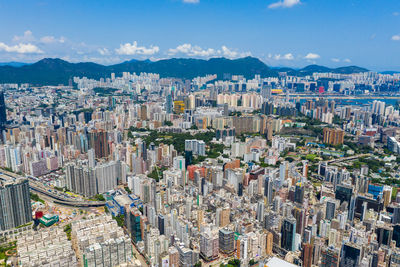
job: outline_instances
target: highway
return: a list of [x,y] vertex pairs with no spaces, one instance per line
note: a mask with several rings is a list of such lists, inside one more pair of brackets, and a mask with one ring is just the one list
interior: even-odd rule
[[[64,193],[58,192],[54,188],[46,187],[38,182],[30,178],[28,178],[31,191],[35,191],[35,192],[46,196],[46,197],[51,199],[54,203],[68,206],[79,207],[97,207],[104,206],[106,202],[100,201],[94,201],[76,200],[70,199],[62,195]],[[0,179],[6,181],[14,180],[18,178],[24,178],[24,177],[14,173],[2,170],[0,172]]]
[[52,193],[41,188],[31,184],[31,180],[30,183],[30,189],[40,194],[46,195],[46,196],[51,198],[54,203],[68,206],[79,207],[95,207],[104,206],[106,202],[98,201],[79,201],[69,200]]
[[372,155],[368,153],[366,154],[361,154],[353,156],[352,156],[341,158],[334,159],[327,161],[328,164],[341,162],[346,161],[353,160],[358,158],[367,156],[371,156]]

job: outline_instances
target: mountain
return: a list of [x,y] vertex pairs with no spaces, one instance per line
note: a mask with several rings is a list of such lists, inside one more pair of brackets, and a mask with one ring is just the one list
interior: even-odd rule
[[30,64],[29,63],[17,62],[11,61],[13,62],[0,62],[0,66],[7,66],[20,67],[26,65]]
[[370,70],[361,67],[355,66],[349,66],[345,67],[340,67],[332,70],[333,73],[348,74],[364,72],[368,72]]
[[108,67],[113,71],[111,72],[120,73],[124,71],[133,72],[144,72],[159,73],[161,77],[193,78],[199,76],[204,76],[208,74],[216,74],[223,79],[225,73],[234,74],[241,74],[248,78],[252,77],[256,74],[259,74],[263,76],[275,76],[277,75],[276,71],[271,70],[270,68],[257,58],[249,57],[231,60],[224,58],[213,58],[206,60],[187,58],[174,58],[156,61],[144,61],[126,62]]
[[356,66],[351,66],[335,68],[329,68],[324,66],[316,65],[309,65],[301,69],[281,68],[278,70],[281,72],[287,72],[289,76],[290,75],[304,76],[311,75],[316,72],[323,73],[329,73],[348,74],[364,72],[368,72],[370,70]]
[[121,76],[123,72],[137,72],[158,73],[162,77],[172,77],[188,79],[209,74],[216,74],[221,79],[225,77],[225,74],[242,75],[248,78],[252,78],[257,74],[263,77],[272,76],[276,76],[281,72],[286,72],[290,75],[297,75],[301,76],[310,75],[314,72],[323,72],[350,73],[367,71],[369,70],[354,66],[331,69],[326,67],[315,65],[311,65],[302,69],[280,68],[271,68],[257,58],[251,57],[245,57],[237,59],[213,58],[207,60],[188,58],[174,58],[155,61],[145,60],[130,60],[118,64],[107,66],[90,62],[72,63],[56,58],[45,58],[35,63],[27,65],[17,66],[8,65],[0,66],[0,83],[30,83],[34,85],[49,85],[68,84],[69,79],[75,76],[97,79],[104,77],[109,77],[113,72],[117,76]]
[[91,63],[72,63],[56,58],[57,59],[46,58],[30,65],[25,65],[20,67],[4,66],[0,66],[0,83],[30,83],[36,85],[49,85],[68,84],[69,79],[75,76],[85,76],[93,78],[100,78],[110,74],[107,70],[107,67],[99,64]]

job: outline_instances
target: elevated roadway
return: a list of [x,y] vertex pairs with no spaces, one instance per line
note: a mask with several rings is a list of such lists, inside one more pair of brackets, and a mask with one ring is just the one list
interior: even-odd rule
[[[31,190],[43,195],[52,200],[54,203],[68,206],[79,207],[97,207],[104,206],[106,202],[100,201],[95,201],[75,200],[64,197],[61,193],[55,193],[53,189],[45,186],[39,182],[29,178],[29,185]],[[7,181],[12,181],[19,178],[24,178],[24,177],[14,173],[3,170],[0,170],[0,180]]]
[[353,160],[361,157],[371,156],[372,155],[368,153],[366,154],[360,154],[352,156],[340,158],[329,160],[327,162],[328,164],[341,162]]
[[60,204],[68,206],[79,207],[97,207],[104,206],[106,202],[98,201],[77,201],[66,199],[50,192],[37,186],[33,185],[30,182],[30,188],[31,190],[44,195],[51,198],[52,201],[57,204]]

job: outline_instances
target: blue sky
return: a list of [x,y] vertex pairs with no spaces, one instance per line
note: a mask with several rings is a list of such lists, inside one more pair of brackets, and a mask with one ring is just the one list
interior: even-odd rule
[[300,67],[313,63],[329,66],[358,65],[374,70],[400,70],[400,0],[394,0],[197,0],[0,0],[0,62],[15,61],[32,62],[45,57],[59,57],[73,62],[84,61],[92,61],[104,64],[113,64],[129,59],[142,59],[149,58],[154,60],[173,57],[187,57],[206,58],[222,56],[233,58],[250,55],[257,57],[271,66],[281,66]]

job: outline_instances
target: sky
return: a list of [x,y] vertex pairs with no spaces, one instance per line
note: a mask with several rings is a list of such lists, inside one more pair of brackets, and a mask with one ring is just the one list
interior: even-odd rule
[[156,60],[175,57],[187,57],[207,59],[213,57],[237,58],[247,56],[255,56],[270,66],[303,67],[310,64],[317,64],[332,67],[355,65],[367,68],[374,71],[395,70],[400,71],[400,0],[219,0],[8,0],[0,0],[0,62],[34,62],[46,57],[57,57],[72,62],[90,61],[108,65],[132,59],[147,59]]

